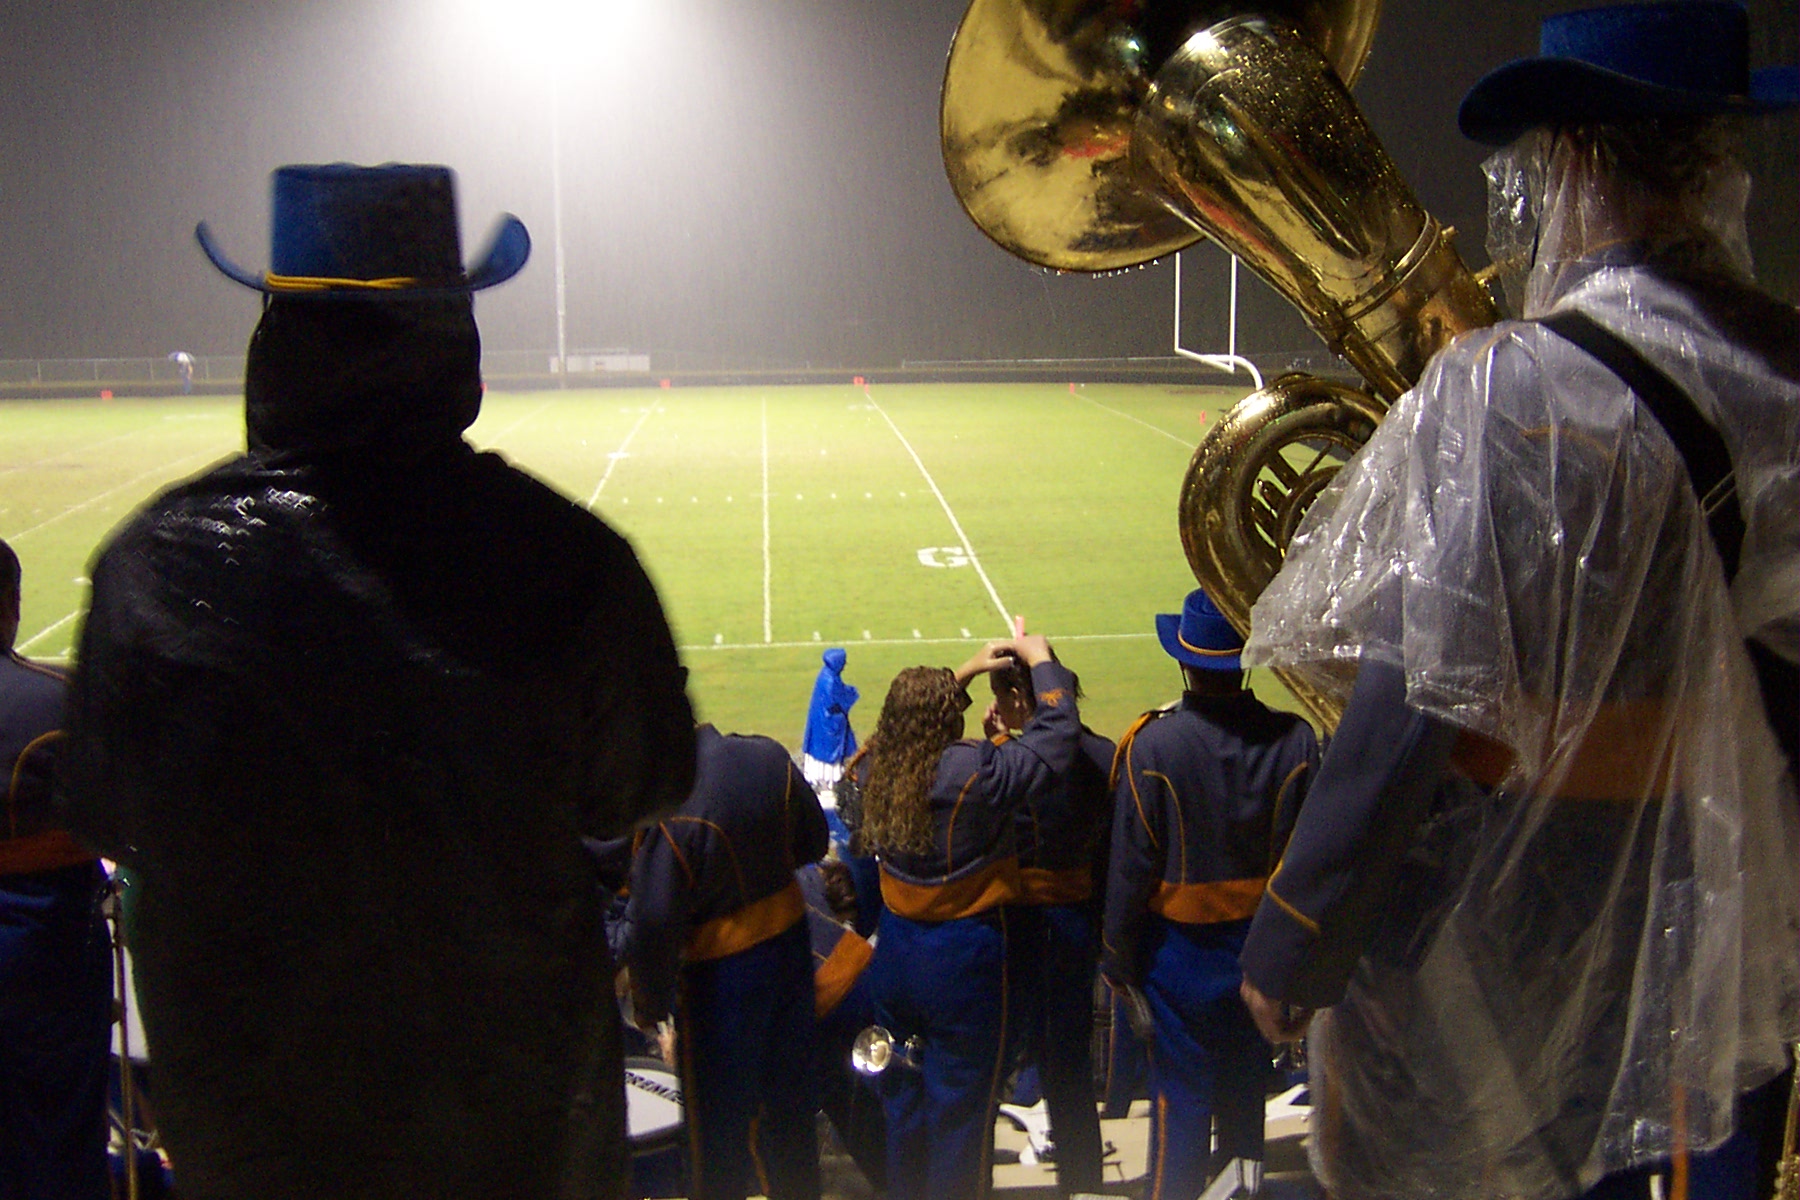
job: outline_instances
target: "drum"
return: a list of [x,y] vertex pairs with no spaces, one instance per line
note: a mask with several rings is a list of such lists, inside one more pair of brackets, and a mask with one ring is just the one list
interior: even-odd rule
[[684,1114],[679,1077],[662,1060],[646,1057],[629,1057],[624,1060],[628,1136],[633,1157],[653,1154],[681,1143],[684,1124]]
[[628,1141],[631,1155],[632,1195],[636,1197],[677,1197],[687,1195],[685,1160],[685,1118],[679,1076],[660,1060],[645,1057],[628,1057],[623,1061]]

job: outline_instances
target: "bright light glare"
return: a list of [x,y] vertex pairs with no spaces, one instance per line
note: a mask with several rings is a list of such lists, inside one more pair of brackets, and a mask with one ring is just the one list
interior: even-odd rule
[[515,70],[565,69],[582,63],[612,64],[642,52],[641,42],[652,32],[658,0],[450,0],[439,10],[449,20],[464,26],[477,43]]

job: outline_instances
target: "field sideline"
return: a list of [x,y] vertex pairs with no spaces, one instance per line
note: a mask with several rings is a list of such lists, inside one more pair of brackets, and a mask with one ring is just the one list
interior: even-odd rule
[[[1004,634],[1007,614],[1023,613],[1031,630],[1050,636],[1089,694],[1082,710],[1093,728],[1115,737],[1140,710],[1175,697],[1180,678],[1152,635],[1151,613],[1174,610],[1192,584],[1175,529],[1176,496],[1191,452],[1218,413],[1243,394],[1239,388],[1090,384],[905,385],[490,392],[470,441],[500,453],[601,515],[630,538],[655,579],[691,675],[690,690],[701,716],[728,730],[764,732],[797,746],[820,650],[835,644],[849,649],[847,677],[864,695],[852,718],[860,734],[872,727],[890,677],[905,665],[960,663],[979,641]],[[106,533],[152,493],[242,448],[241,402],[236,396],[0,403],[0,534],[18,550],[27,574],[20,652],[50,661],[68,660],[85,600],[85,565]],[[1275,681],[1256,680],[1258,690],[1285,704]]]

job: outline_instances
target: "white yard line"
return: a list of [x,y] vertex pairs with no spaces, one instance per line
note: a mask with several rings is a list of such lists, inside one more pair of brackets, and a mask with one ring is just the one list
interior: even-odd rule
[[76,610],[28,638],[15,644],[14,650],[22,653],[28,650],[35,644],[54,632],[73,621],[79,616],[80,610]]
[[4,535],[7,541],[11,541],[30,535],[50,526],[67,517],[82,511],[119,492],[134,488],[143,480],[161,475],[167,477],[180,474],[179,470],[180,464],[198,460],[216,461],[219,457],[218,452],[211,450],[190,455],[171,464],[165,464],[140,474],[116,486],[72,506],[35,526]]
[[[964,645],[985,643],[989,639],[971,636],[950,638],[890,638],[878,639],[859,637],[833,638],[806,641],[733,643],[712,642],[680,645],[677,650],[682,653],[803,649],[816,650],[820,645],[857,646],[871,646]],[[1057,644],[1072,642],[1147,640],[1154,637],[1154,633],[1120,633],[1116,634],[1059,635],[1054,639]]]
[[649,416],[660,409],[660,404],[653,403],[646,407],[640,417],[617,450],[608,456],[608,466],[584,506],[591,511],[601,494],[619,460],[625,456],[631,443]]
[[488,446],[496,446],[504,439],[528,422],[532,420],[546,409],[552,401],[547,400],[536,408],[519,418],[502,430],[496,432],[492,439],[488,441]]
[[761,401],[761,440],[762,555],[763,642],[772,644],[772,618],[771,587],[772,565],[769,492],[769,468],[767,402],[765,396]]
[[19,471],[35,469],[54,463],[77,459],[110,444],[135,438],[163,427],[169,418],[165,417],[133,430],[111,436],[79,447],[75,447],[35,461],[8,467],[0,468],[0,476]]
[[1082,394],[1080,398],[1105,411],[1140,425],[1174,441],[1191,451],[1196,448],[1197,443],[1192,443],[1162,428],[1133,415],[1091,399]]
[[981,564],[969,538],[963,530],[953,511],[915,450],[883,408],[874,400],[871,393],[865,388],[865,394],[872,408],[881,415],[914,462],[943,509],[966,554],[981,580],[1001,617],[1003,625],[1010,634],[1011,616]]

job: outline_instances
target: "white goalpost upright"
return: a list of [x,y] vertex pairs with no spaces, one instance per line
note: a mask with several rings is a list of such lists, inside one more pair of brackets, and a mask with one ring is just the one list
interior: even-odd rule
[[1182,347],[1182,291],[1181,252],[1176,252],[1174,261],[1173,353],[1218,370],[1233,373],[1242,370],[1250,375],[1257,391],[1264,387],[1263,377],[1253,363],[1236,352],[1239,259],[1234,255],[1230,256],[1229,315],[1227,352],[1223,354],[1204,354]]

